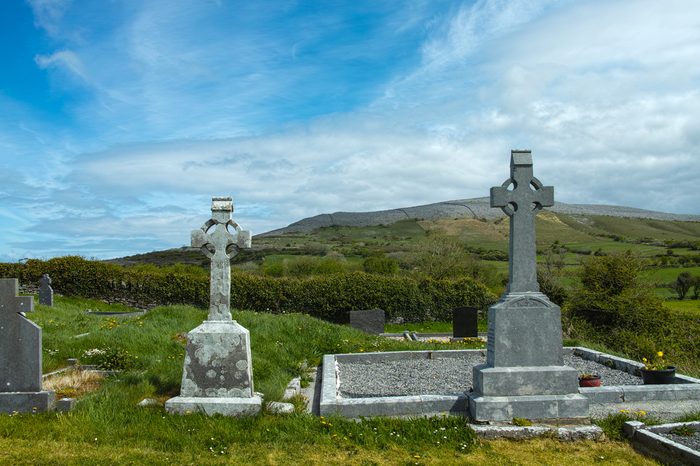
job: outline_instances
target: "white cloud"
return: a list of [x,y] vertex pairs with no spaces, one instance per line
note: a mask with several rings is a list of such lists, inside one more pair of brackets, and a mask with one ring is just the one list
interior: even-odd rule
[[[417,50],[416,67],[395,75],[378,98],[349,111],[283,125],[275,103],[315,85],[320,67],[296,64],[313,32],[288,37],[244,29],[232,35],[196,28],[214,5],[183,4],[177,9],[155,1],[139,5],[132,17],[110,30],[109,37],[91,42],[72,42],[53,54],[36,56],[42,68],[61,67],[91,83],[96,98],[76,110],[79,119],[99,136],[82,141],[67,138],[52,155],[57,172],[43,197],[52,200],[40,218],[51,222],[66,251],[75,243],[66,240],[82,233],[89,238],[96,255],[116,251],[107,238],[124,248],[154,244],[153,249],[186,244],[188,232],[205,220],[210,195],[234,195],[240,225],[260,233],[321,212],[375,210],[487,195],[489,187],[507,178],[510,148],[532,148],[536,174],[545,184],[554,184],[558,201],[582,203],[598,202],[669,211],[698,213],[697,179],[700,135],[700,61],[700,10],[696,2],[541,2],[484,0],[459,6],[446,16],[432,16],[419,9],[389,19],[393,31],[423,23],[429,36]],[[362,57],[363,50],[345,44],[343,49]]]

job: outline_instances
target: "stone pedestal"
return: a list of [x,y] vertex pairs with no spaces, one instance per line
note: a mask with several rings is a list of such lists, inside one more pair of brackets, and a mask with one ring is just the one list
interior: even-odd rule
[[168,400],[165,405],[166,410],[172,413],[203,412],[209,415],[216,414],[231,416],[251,415],[260,412],[262,399],[253,392],[252,365],[249,331],[233,320],[217,321],[208,320],[188,333],[183,375],[180,396]]
[[486,364],[475,366],[473,376],[474,390],[470,395],[470,414],[475,421],[507,421],[517,417],[537,420],[556,419],[584,419],[588,417],[588,399],[578,392],[577,370],[563,365],[560,308],[539,292],[507,293],[500,301],[489,309],[489,333]]

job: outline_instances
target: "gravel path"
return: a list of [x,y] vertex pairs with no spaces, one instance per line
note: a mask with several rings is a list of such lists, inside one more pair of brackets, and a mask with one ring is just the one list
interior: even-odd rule
[[[486,362],[482,352],[466,352],[457,356],[428,359],[410,359],[384,362],[338,363],[340,384],[339,395],[346,398],[355,398],[436,394],[447,395],[462,394],[472,387],[472,366]],[[581,373],[597,373],[601,375],[603,384],[608,386],[627,385],[637,385],[642,383],[641,378],[573,355],[564,355],[564,364],[574,368]]]

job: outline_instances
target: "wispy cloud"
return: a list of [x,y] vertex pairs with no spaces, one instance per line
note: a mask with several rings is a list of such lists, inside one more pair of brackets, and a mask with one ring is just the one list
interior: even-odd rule
[[[369,1],[311,10],[298,3],[166,2],[78,4],[31,1],[36,24],[48,32],[54,49],[35,52],[37,65],[52,75],[58,93],[71,97],[65,105],[71,118],[64,126],[43,123],[33,112],[0,97],[0,107],[13,109],[3,122],[15,125],[0,133],[0,146],[8,153],[23,154],[24,162],[8,161],[17,174],[10,183],[21,194],[5,197],[5,224],[0,210],[0,234],[9,233],[10,224],[26,218],[9,237],[11,255],[22,256],[74,252],[102,257],[186,244],[189,231],[205,220],[210,195],[233,194],[240,224],[259,233],[320,212],[373,210],[485,195],[506,176],[510,148],[532,148],[539,179],[556,187],[557,199],[567,202],[598,202],[678,212],[699,212],[695,184],[700,128],[700,62],[700,8],[694,1],[584,2],[486,1],[416,2],[405,8]],[[28,214],[28,205],[39,200],[44,208]],[[42,233],[41,225],[51,223],[51,233]],[[24,129],[12,122],[21,113]]]

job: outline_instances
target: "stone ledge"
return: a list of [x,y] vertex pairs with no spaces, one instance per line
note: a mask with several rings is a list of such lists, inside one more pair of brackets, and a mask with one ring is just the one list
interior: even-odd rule
[[572,441],[573,440],[598,440],[602,438],[604,434],[601,428],[593,425],[560,427],[552,426],[529,426],[525,427],[511,426],[476,425],[472,424],[470,426],[480,438],[488,440],[505,438],[519,440],[553,436],[562,440]]
[[231,398],[187,397],[177,396],[166,401],[165,406],[166,411],[173,414],[187,414],[200,412],[209,415],[220,414],[226,416],[249,416],[259,414],[262,404],[262,400],[258,395],[248,398]]
[[700,427],[700,422],[665,424],[649,427],[638,421],[629,421],[623,426],[623,430],[630,439],[634,449],[648,456],[650,456],[666,464],[677,464],[700,465],[700,452],[666,438],[658,434],[667,432],[675,427],[683,425],[690,425],[694,427]]
[[38,392],[4,392],[0,393],[0,413],[11,413],[15,412],[26,413],[45,412],[54,410],[56,396],[54,391],[40,391]]
[[582,394],[558,395],[512,396],[476,396],[472,394],[469,398],[469,413],[472,419],[477,422],[490,421],[509,421],[515,418],[523,418],[540,421],[563,419],[588,419],[589,415],[588,409],[590,401]]

